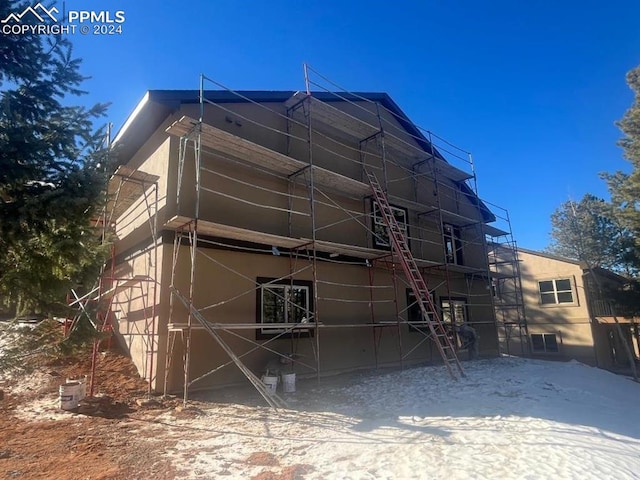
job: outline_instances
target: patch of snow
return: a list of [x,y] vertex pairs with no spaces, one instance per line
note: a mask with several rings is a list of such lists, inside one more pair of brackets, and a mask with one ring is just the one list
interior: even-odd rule
[[[424,367],[372,376],[358,375],[345,382],[298,381],[298,393],[286,397],[291,409],[276,411],[266,407],[226,403],[214,403],[195,418],[178,418],[171,412],[163,414],[156,420],[169,427],[168,434],[179,440],[176,447],[167,453],[185,479],[210,478],[249,478],[264,472],[277,473],[288,467],[306,466],[296,478],[315,479],[399,479],[428,478],[467,479],[607,478],[626,479],[640,478],[640,411],[637,407],[640,385],[625,378],[575,362],[559,363],[509,357],[465,363],[466,378],[455,383],[442,367]],[[251,456],[260,453],[270,454],[276,464],[256,465]]]
[[15,409],[14,415],[18,418],[27,421],[54,421],[67,420],[73,417],[83,419],[87,417],[72,412],[61,410],[59,396],[51,394],[45,397],[22,403],[19,408]]

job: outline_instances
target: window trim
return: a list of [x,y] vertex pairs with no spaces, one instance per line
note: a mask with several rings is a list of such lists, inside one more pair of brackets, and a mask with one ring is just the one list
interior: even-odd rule
[[[388,230],[388,228],[381,215],[379,206],[375,199],[371,199],[372,235],[372,243],[374,248],[384,250],[391,250],[391,243],[388,244],[380,240],[376,234],[376,225],[383,227],[387,237],[390,241]],[[410,249],[409,228],[409,213],[407,208],[389,204],[392,211],[397,211],[402,212],[405,220],[404,222],[397,222],[403,232],[408,246]]]
[[[266,277],[258,277],[256,281],[259,285],[256,291],[256,324],[263,324],[263,293],[267,287],[282,288],[284,292],[288,288],[294,287],[305,288],[307,291],[307,311],[310,317],[309,322],[313,322],[314,308],[314,303],[313,282],[305,280],[296,280],[284,279],[277,282],[278,278]],[[286,329],[270,329],[256,328],[256,339],[271,339],[275,337],[283,339],[310,337],[314,336],[313,329],[297,329],[286,333]]]
[[[465,297],[440,297],[440,313],[443,324],[455,325],[459,325],[462,323],[469,323],[469,310],[468,299]],[[444,302],[459,302],[463,303],[464,318],[462,322],[458,321],[458,319],[454,318],[454,322],[445,322],[445,317],[444,313],[445,311]]]
[[[560,354],[560,350],[562,343],[562,339],[559,333],[543,332],[541,333],[531,333],[529,334],[531,345],[531,350],[532,354],[552,355],[556,355]],[[534,350],[533,336],[540,336],[542,340],[544,350]],[[547,350],[547,342],[545,337],[553,336],[555,340],[556,350]]]
[[[464,323],[470,324],[469,308],[468,297],[441,297],[439,302],[440,312],[440,317],[443,324],[447,330],[451,342],[459,348],[463,344],[458,334],[457,327]],[[464,318],[462,320],[454,317],[450,317],[449,321],[445,321],[445,306],[442,304],[446,302],[455,302],[462,303],[463,314]]]
[[[464,261],[463,246],[461,228],[450,223],[443,223],[443,243],[445,258],[445,263],[453,265],[464,265]],[[447,246],[450,242],[452,249],[452,256],[449,255]],[[447,233],[447,227],[449,228],[451,233]],[[448,260],[452,257],[452,261]]]
[[[576,285],[574,276],[557,276],[559,277],[545,278],[536,280],[537,284],[538,304],[541,308],[550,308],[568,306],[579,306],[579,302],[578,298]],[[570,292],[572,296],[572,302],[558,302],[558,293],[565,293],[570,291],[568,290],[559,290],[558,291],[556,281],[568,280],[571,288]],[[553,303],[543,303],[542,299],[541,282],[553,282],[553,291],[545,292],[546,294],[553,293],[556,301]]]

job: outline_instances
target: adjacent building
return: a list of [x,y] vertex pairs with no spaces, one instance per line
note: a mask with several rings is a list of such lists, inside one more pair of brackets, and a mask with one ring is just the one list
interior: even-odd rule
[[[624,370],[629,368],[629,361],[624,346],[625,342],[636,359],[640,358],[638,327],[633,318],[614,318],[614,312],[605,292],[608,286],[623,287],[626,282],[623,277],[603,269],[589,269],[577,261],[545,253],[519,248],[518,255],[522,289],[522,299],[526,321],[526,330],[520,330],[508,339],[502,338],[503,349],[519,354],[523,349],[534,357],[566,360],[575,359],[584,363],[612,370]],[[508,292],[497,291],[495,302],[499,312],[501,304],[514,297]]]

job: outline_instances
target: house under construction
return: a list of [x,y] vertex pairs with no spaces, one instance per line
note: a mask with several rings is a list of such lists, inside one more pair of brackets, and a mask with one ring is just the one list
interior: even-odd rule
[[497,216],[477,195],[471,156],[411,122],[387,94],[345,92],[314,72],[306,70],[306,91],[232,91],[202,76],[199,91],[148,91],[112,142],[120,166],[110,185],[111,198],[106,222],[117,234],[112,265],[100,296],[108,298],[108,320],[153,390],[169,392],[202,388],[239,383],[248,379],[254,384],[270,362],[285,363],[299,375],[317,376],[362,368],[443,362],[454,376],[463,373],[456,354],[461,345],[455,326],[468,322],[477,331],[480,355],[497,355],[499,344],[493,294],[498,273],[489,267],[489,246],[510,235],[508,225],[492,226]]

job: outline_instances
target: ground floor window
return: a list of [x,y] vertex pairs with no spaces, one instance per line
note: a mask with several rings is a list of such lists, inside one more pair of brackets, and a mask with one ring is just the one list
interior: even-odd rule
[[466,300],[462,298],[456,299],[451,298],[451,299],[441,299],[442,317],[442,322],[457,325],[467,322],[467,309]]
[[441,303],[442,321],[447,330],[451,343],[460,347],[463,345],[462,339],[460,339],[456,328],[468,321],[467,303],[465,298],[442,298]]
[[557,334],[530,334],[531,339],[532,349],[533,353],[559,353],[559,347],[557,338]]
[[[407,307],[407,318],[409,325],[409,331],[416,331],[429,332],[429,327],[425,322],[425,318],[423,317],[421,309],[415,295],[411,289],[406,289]],[[433,313],[428,313],[428,321],[434,321],[435,317]],[[434,297],[432,293],[431,297],[431,301],[434,302]],[[427,311],[429,311],[429,307],[427,307]]]
[[[260,277],[258,281],[259,285],[257,303],[257,322],[264,324],[300,324],[312,321],[313,303],[312,282],[306,281],[278,281],[274,279]],[[308,336],[311,332],[307,329],[298,329],[288,332],[286,325],[258,329],[258,338],[272,337],[283,333],[282,337],[299,336]]]

